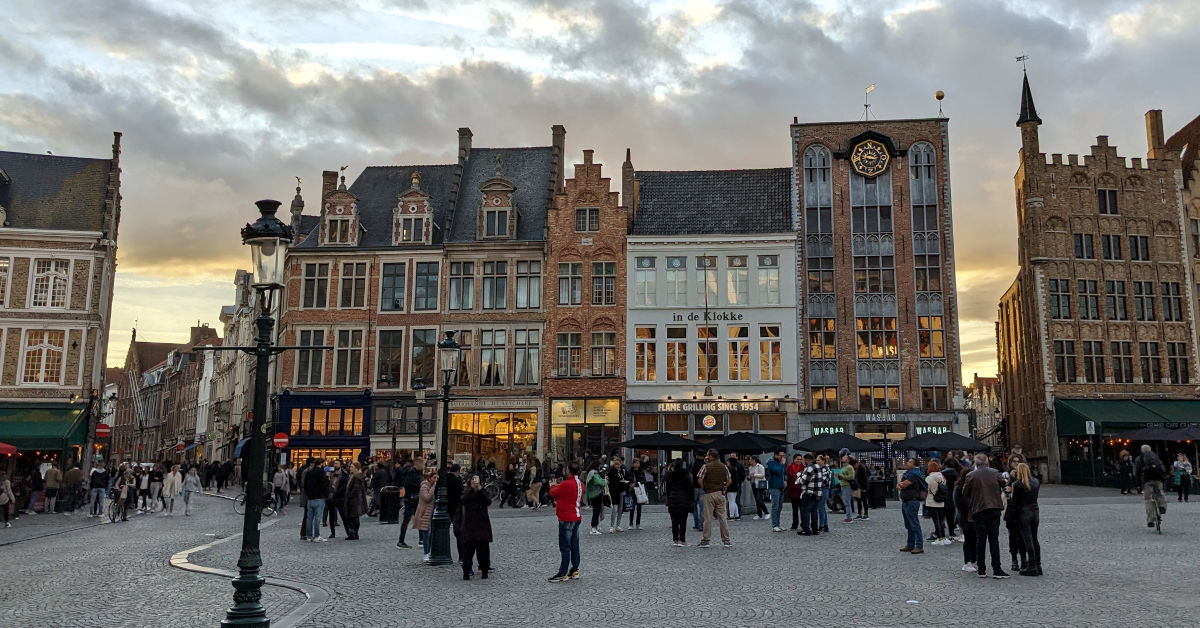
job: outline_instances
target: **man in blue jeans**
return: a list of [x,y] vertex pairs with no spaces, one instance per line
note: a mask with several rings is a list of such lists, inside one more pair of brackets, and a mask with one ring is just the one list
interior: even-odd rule
[[781,514],[784,498],[787,476],[785,460],[786,455],[784,449],[780,448],[775,451],[773,459],[766,464],[766,479],[771,502],[770,513],[772,532],[783,532],[784,530],[781,526]]
[[907,544],[899,551],[914,554],[923,554],[923,538],[919,515],[919,511],[922,500],[921,494],[926,488],[926,484],[916,463],[916,459],[907,459],[906,464],[906,469],[899,483],[900,495],[902,502],[902,512],[904,523],[907,533]]
[[327,498],[330,494],[330,483],[324,471],[324,460],[316,460],[314,465],[304,475],[302,490],[307,500],[306,507],[306,517],[308,525],[307,537],[310,542],[324,542],[327,540],[320,536],[321,524],[324,517],[325,503]]
[[548,493],[556,502],[556,515],[558,519],[558,540],[561,559],[560,566],[556,574],[547,579],[551,582],[561,582],[566,580],[579,578],[580,551],[579,546],[579,528],[581,521],[581,512],[580,507],[584,494],[583,484],[578,480],[579,466],[577,462],[570,462],[567,468],[567,478],[561,482],[552,483]]

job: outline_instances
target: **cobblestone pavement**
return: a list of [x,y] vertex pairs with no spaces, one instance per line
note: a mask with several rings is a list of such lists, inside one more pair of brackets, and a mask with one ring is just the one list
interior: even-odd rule
[[[1102,626],[1141,622],[1160,625],[1195,625],[1200,609],[1193,585],[1194,546],[1200,525],[1200,504],[1171,504],[1161,537],[1144,526],[1142,499],[1101,490],[1050,486],[1043,491],[1041,532],[1046,576],[998,581],[963,573],[961,546],[930,547],[919,557],[899,552],[905,536],[896,504],[876,512],[869,522],[842,524],[839,517],[830,516],[832,535],[814,538],[770,532],[768,522],[747,519],[731,524],[734,549],[672,548],[668,520],[663,507],[646,507],[642,530],[582,537],[582,580],[553,584],[544,581],[557,567],[556,523],[552,512],[522,513],[493,509],[493,559],[499,569],[488,581],[463,582],[457,567],[424,567],[419,551],[395,548],[398,527],[364,519],[360,542],[301,543],[297,512],[263,536],[267,574],[318,583],[334,592],[331,601],[305,621],[304,626],[524,625],[532,621],[547,625],[596,626],[763,625],[884,626],[987,622],[1026,626]],[[192,556],[194,563],[225,566],[236,558],[236,545],[226,544]],[[1006,533],[1001,531],[1002,552],[1007,552]],[[790,524],[790,508],[785,508],[784,525]],[[690,543],[700,538],[689,528]]]
[[[767,522],[747,519],[731,524],[734,549],[671,548],[668,518],[661,507],[646,507],[642,530],[582,537],[583,579],[554,585],[544,581],[557,568],[556,525],[551,510],[534,513],[493,510],[495,572],[488,581],[463,582],[457,567],[422,566],[419,550],[396,549],[398,527],[364,519],[359,543],[338,538],[326,544],[305,544],[298,539],[299,509],[294,508],[263,533],[264,574],[317,585],[332,593],[328,602],[303,621],[303,626],[476,626],[537,624],[583,626],[775,625],[880,626],[992,623],[1027,626],[1195,625],[1200,609],[1192,584],[1200,505],[1170,503],[1162,536],[1144,527],[1142,498],[1118,496],[1112,491],[1051,486],[1043,490],[1041,534],[1046,577],[983,580],[961,571],[961,546],[927,547],[924,555],[912,556],[896,551],[905,539],[897,506],[875,511],[870,521],[846,525],[831,515],[832,535],[815,538],[770,532]],[[128,523],[106,525],[0,546],[0,626],[213,626],[231,601],[228,580],[168,568],[169,555],[240,530],[228,502],[204,497],[200,512],[189,518],[138,517]],[[232,569],[240,546],[233,541],[191,554],[192,563]],[[267,586],[263,596],[272,617],[280,617],[301,603],[301,593]],[[699,537],[689,529],[690,543]]]
[[[83,515],[23,515],[10,529],[0,529],[0,533],[0,558],[0,626],[124,627],[129,626],[163,627],[216,626],[233,600],[229,579],[186,572],[167,566],[172,553],[241,532],[241,517],[234,514],[229,500],[197,496],[191,516],[134,515],[129,522],[107,523],[106,519],[90,519]],[[263,601],[271,616],[280,616],[303,601],[303,594],[278,587],[265,587]],[[237,539],[225,544],[237,550]],[[221,567],[234,568],[232,560]]]

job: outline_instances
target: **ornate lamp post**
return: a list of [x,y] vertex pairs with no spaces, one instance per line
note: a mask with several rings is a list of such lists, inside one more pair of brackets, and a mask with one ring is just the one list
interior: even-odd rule
[[423,438],[424,434],[423,404],[425,404],[427,387],[422,378],[416,378],[412,384],[412,389],[417,403],[418,425],[418,451],[422,456],[424,452]]
[[454,340],[455,331],[445,331],[445,339],[438,344],[439,364],[443,377],[442,396],[443,412],[438,456],[440,467],[435,506],[431,521],[432,527],[431,551],[429,565],[444,565],[453,563],[450,553],[450,518],[447,505],[447,473],[449,473],[448,455],[449,411],[451,384],[458,365],[460,345]]
[[272,334],[274,325],[272,297],[283,285],[287,249],[293,238],[292,229],[274,216],[281,202],[273,200],[261,200],[256,203],[261,216],[253,223],[247,224],[241,231],[243,243],[251,247],[254,286],[261,312],[255,322],[258,334],[253,346],[231,347],[197,347],[196,350],[241,351],[256,356],[254,398],[249,439],[244,454],[247,472],[245,508],[241,549],[238,561],[239,574],[232,582],[234,590],[234,605],[228,609],[221,626],[242,626],[269,627],[269,621],[261,601],[261,588],[265,580],[259,573],[261,566],[259,524],[263,503],[262,499],[270,357],[291,349],[326,350],[333,347],[305,347],[273,346]]

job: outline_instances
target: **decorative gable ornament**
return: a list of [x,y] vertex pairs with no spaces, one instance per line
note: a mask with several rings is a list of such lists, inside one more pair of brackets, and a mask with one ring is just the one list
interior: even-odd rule
[[429,195],[420,189],[420,172],[414,169],[410,181],[410,188],[398,195],[397,202],[393,209],[392,245],[411,244],[429,244],[431,240],[432,226],[432,209]]

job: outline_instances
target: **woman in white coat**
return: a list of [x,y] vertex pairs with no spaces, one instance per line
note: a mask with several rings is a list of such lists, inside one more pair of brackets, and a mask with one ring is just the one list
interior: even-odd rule
[[180,471],[179,465],[173,465],[170,471],[164,478],[162,490],[162,496],[167,506],[164,513],[165,516],[173,516],[173,508],[176,498],[181,496],[183,488],[183,480]]

